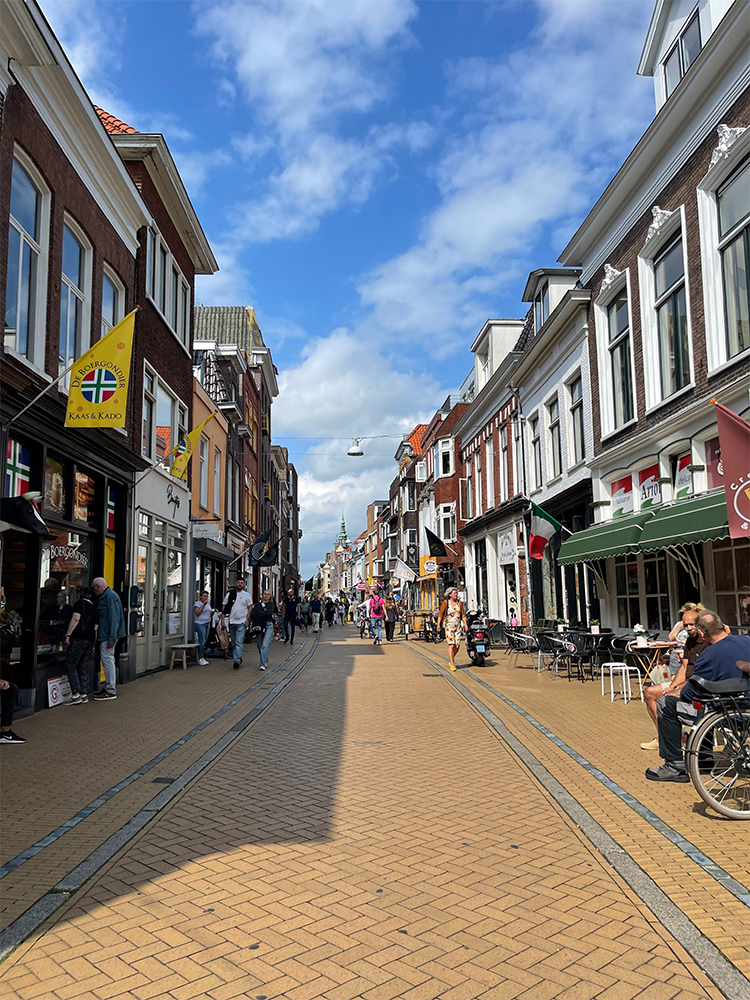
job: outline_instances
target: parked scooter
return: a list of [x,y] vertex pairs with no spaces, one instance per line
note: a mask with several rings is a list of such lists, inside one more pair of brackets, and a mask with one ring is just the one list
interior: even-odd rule
[[467,617],[466,650],[473,664],[478,667],[482,667],[491,645],[491,637],[483,615],[479,612],[471,612]]

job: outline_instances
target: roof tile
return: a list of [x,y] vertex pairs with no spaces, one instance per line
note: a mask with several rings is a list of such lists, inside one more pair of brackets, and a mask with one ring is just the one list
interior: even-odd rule
[[99,116],[106,130],[111,134],[136,134],[137,130],[134,128],[118,119],[113,115],[94,105],[95,110]]

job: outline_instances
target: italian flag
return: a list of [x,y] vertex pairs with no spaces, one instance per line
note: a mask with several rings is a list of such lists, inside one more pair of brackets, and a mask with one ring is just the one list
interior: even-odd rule
[[531,502],[531,531],[529,541],[529,557],[541,560],[546,545],[550,538],[561,529],[562,525],[543,509]]

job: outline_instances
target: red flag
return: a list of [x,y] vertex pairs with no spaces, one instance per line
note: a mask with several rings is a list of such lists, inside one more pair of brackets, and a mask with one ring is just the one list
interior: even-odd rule
[[750,539],[750,425],[740,416],[721,404],[716,403],[716,410],[724,478],[724,483],[727,506],[730,537],[736,539]]

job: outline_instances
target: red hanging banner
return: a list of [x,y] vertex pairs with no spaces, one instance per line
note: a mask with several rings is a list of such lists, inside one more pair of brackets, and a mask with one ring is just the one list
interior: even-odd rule
[[715,403],[724,477],[724,484],[728,515],[730,537],[736,539],[750,539],[750,425],[740,416],[721,404]]

